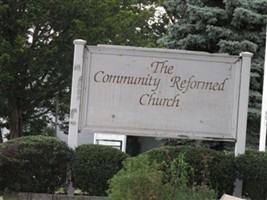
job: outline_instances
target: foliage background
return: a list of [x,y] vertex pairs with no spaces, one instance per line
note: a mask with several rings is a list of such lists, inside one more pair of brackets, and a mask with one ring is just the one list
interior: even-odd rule
[[[23,0],[14,1],[4,0],[0,2],[0,15],[1,19],[0,28],[0,127],[7,127],[10,131],[10,139],[26,135],[36,135],[42,133],[49,126],[53,126],[55,121],[53,116],[57,116],[60,122],[59,127],[67,133],[72,66],[73,40],[79,38],[85,39],[90,45],[103,44],[108,44],[151,47],[162,47],[222,53],[237,54],[243,51],[249,51],[254,53],[252,65],[249,104],[248,129],[248,146],[257,148],[259,134],[264,55],[265,45],[267,4],[266,0],[148,0],[105,0],[101,1],[91,0],[79,0],[75,1],[67,0],[49,0],[45,1]],[[156,6],[162,6],[165,12],[155,18],[155,10]]]

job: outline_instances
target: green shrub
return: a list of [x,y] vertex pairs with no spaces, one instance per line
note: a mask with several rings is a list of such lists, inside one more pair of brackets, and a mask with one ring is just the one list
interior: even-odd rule
[[164,191],[162,187],[162,173],[158,170],[158,166],[154,165],[149,165],[147,158],[143,156],[139,156],[134,158],[130,158],[125,161],[123,169],[118,172],[109,182],[110,186],[108,192],[108,200],[140,200],[144,199],[149,200],[157,200],[164,199]]
[[76,148],[75,152],[74,161],[74,168],[76,179],[76,183],[75,187],[77,187],[83,191],[88,193],[89,195],[100,196],[105,196],[107,192],[105,192],[108,188],[108,180],[112,178],[122,167],[122,163],[128,156],[124,153],[119,150],[112,147],[100,145],[86,144],[87,145],[82,145]]
[[127,159],[124,163],[123,169],[118,172],[109,182],[110,186],[108,192],[108,200],[171,200],[175,199],[192,200],[206,199],[207,200],[214,200],[216,195],[214,191],[211,190],[204,186],[197,186],[187,187],[188,177],[188,173],[193,169],[183,160],[182,156],[179,160],[173,162],[168,166],[163,164],[166,168],[168,173],[166,178],[164,174],[161,170],[161,165],[156,163],[151,163],[149,160],[147,155],[143,155],[136,157]]
[[[189,184],[206,185],[210,187],[216,191],[219,197],[224,193],[232,194],[234,187],[234,183],[236,178],[236,174],[234,162],[234,155],[205,148],[199,147],[182,147],[166,146],[164,147],[158,148],[150,151],[146,153],[151,161],[152,163],[154,160],[158,163],[164,162],[169,164],[174,160],[182,153],[184,154],[184,159],[194,170],[194,174],[189,177]],[[166,170],[162,170],[166,173]]]
[[267,152],[249,151],[246,152],[246,153],[237,157],[236,162],[238,173],[239,178],[243,178],[243,194],[244,196],[254,200],[266,200],[267,198]]
[[67,168],[70,163],[73,156],[73,151],[63,142],[53,137],[37,136],[27,136],[11,140],[5,143],[0,146],[0,168],[1,172],[0,183],[1,190],[17,191],[22,192],[50,193],[54,193],[56,189],[57,189],[65,183]]

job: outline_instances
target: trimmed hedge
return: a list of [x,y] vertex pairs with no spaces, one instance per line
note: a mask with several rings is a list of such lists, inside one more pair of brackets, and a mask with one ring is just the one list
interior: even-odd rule
[[238,156],[236,160],[236,164],[238,172],[238,176],[243,179],[243,194],[244,196],[254,200],[266,200],[267,198],[267,152],[249,151],[248,151],[243,155]]
[[105,196],[108,188],[108,180],[112,178],[122,167],[122,162],[129,156],[119,150],[109,146],[97,145],[90,144],[86,144],[77,147],[75,151],[74,162],[74,169],[76,180],[75,186],[83,191],[88,193],[88,195],[97,196]]
[[255,200],[267,200],[267,152],[247,151],[243,155],[239,155],[236,159],[232,153],[227,153],[200,147],[176,146],[165,146],[150,151],[146,153],[149,157],[151,164],[154,160],[158,163],[170,163],[182,153],[184,154],[185,160],[188,163],[194,168],[194,174],[191,178],[191,183],[195,182],[200,185],[205,184],[207,185],[216,191],[219,198],[224,194],[222,193],[232,194],[234,189],[234,183],[237,177],[243,179],[243,196]]
[[[74,153],[64,142],[53,137],[37,136],[29,136],[11,140],[0,145],[0,192],[7,190],[17,192],[53,193],[66,182],[66,174],[67,168],[73,164],[77,183],[75,186],[90,195],[97,196],[105,196],[108,188],[108,180],[112,178],[122,167],[122,163],[128,156],[128,155],[116,149],[106,146],[88,144],[77,147]],[[165,146],[145,153],[140,156],[145,156],[148,162],[153,166],[157,165],[156,169],[161,171],[154,173],[153,177],[157,179],[158,175],[162,176],[163,184],[168,182],[178,172],[182,170],[181,166],[175,164],[182,154],[184,161],[192,167],[194,173],[187,173],[188,177],[188,186],[197,188],[195,183],[202,186],[206,185],[216,191],[219,198],[224,193],[232,194],[234,187],[234,183],[237,176],[243,179],[243,196],[255,200],[267,200],[267,152],[247,151],[245,155],[240,155],[235,159],[233,153],[227,153],[199,147]],[[126,172],[134,166],[130,166],[128,161],[128,169],[124,173],[124,177],[128,177]],[[174,195],[185,195],[189,190],[182,193],[178,192]],[[142,169],[138,175],[142,183]],[[137,162],[135,167],[138,169],[139,163]],[[143,170],[147,170],[144,166]]]
[[73,156],[73,151],[63,142],[54,137],[38,136],[28,136],[10,140],[0,145],[0,169],[1,173],[0,180],[0,189],[1,191],[5,190],[17,192],[53,193],[66,182],[66,176],[67,168],[70,163]]
[[194,173],[191,177],[191,184],[197,183],[199,185],[206,185],[210,187],[216,191],[219,197],[225,193],[232,194],[234,189],[234,184],[236,177],[236,173],[234,159],[234,155],[205,148],[200,147],[176,146],[178,147],[170,146],[165,146],[150,151],[146,153],[148,156],[151,162],[155,161],[160,164],[165,162],[169,165],[173,160],[177,159],[180,154],[184,154],[184,158],[187,163],[194,169]]

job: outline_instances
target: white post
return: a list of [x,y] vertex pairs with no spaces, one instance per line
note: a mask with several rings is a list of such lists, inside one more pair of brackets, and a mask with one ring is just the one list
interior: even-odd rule
[[239,106],[238,117],[237,138],[235,148],[235,156],[242,154],[245,152],[246,142],[246,138],[247,120],[248,104],[249,94],[250,74],[251,59],[253,55],[253,54],[248,52],[244,52],[239,55],[242,56],[242,61],[240,89]]
[[[239,55],[242,56],[242,62],[240,88],[239,106],[238,115],[237,136],[237,138],[235,146],[235,156],[238,156],[239,154],[243,154],[245,153],[246,141],[247,121],[248,104],[249,94],[250,74],[251,59],[253,55],[253,54],[248,52],[244,52]],[[242,180],[238,179],[235,182],[235,189],[233,195],[239,197],[243,196],[242,195],[242,187],[243,183]]]
[[264,74],[264,78],[263,76],[264,81],[263,85],[262,102],[261,120],[260,136],[259,143],[259,151],[265,151],[266,147],[266,135],[267,117],[267,81],[267,25],[266,27],[266,36],[265,53],[265,59]]
[[80,104],[81,83],[82,75],[83,62],[84,46],[86,43],[86,41],[77,39],[79,40],[74,40],[74,56],[73,67],[72,84],[71,95],[70,116],[69,126],[68,139],[68,145],[72,148],[74,148],[78,146],[78,132]]

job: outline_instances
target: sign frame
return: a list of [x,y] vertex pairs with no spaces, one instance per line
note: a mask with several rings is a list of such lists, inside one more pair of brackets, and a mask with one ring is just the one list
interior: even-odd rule
[[[73,147],[77,146],[77,138],[79,132],[86,132],[90,133],[95,132],[112,133],[116,132],[122,134],[144,136],[169,137],[195,139],[212,140],[229,141],[236,142],[236,154],[243,153],[245,148],[248,98],[250,71],[250,65],[252,54],[247,52],[241,53],[240,56],[230,56],[227,54],[213,54],[202,52],[187,51],[175,50],[157,49],[134,47],[127,47],[107,45],[90,46],[86,46],[86,41],[82,40],[75,40],[74,42],[75,46],[74,55],[72,93],[71,102],[69,136],[68,141],[69,145]],[[149,54],[151,56],[164,58],[167,54],[169,59],[179,59],[191,61],[226,63],[235,67],[232,79],[236,80],[236,82],[232,89],[234,90],[233,105],[231,105],[232,112],[231,116],[233,116],[232,123],[235,130],[226,136],[208,134],[208,135],[198,133],[193,131],[176,133],[168,133],[168,130],[158,131],[147,129],[146,133],[142,128],[140,132],[136,126],[136,129],[124,129],[113,127],[97,126],[93,127],[93,123],[89,126],[87,125],[88,121],[88,112],[90,93],[92,90],[88,84],[92,78],[92,68],[93,56],[97,54],[116,55],[121,57],[126,56],[144,57]],[[89,122],[93,115],[91,114]]]

